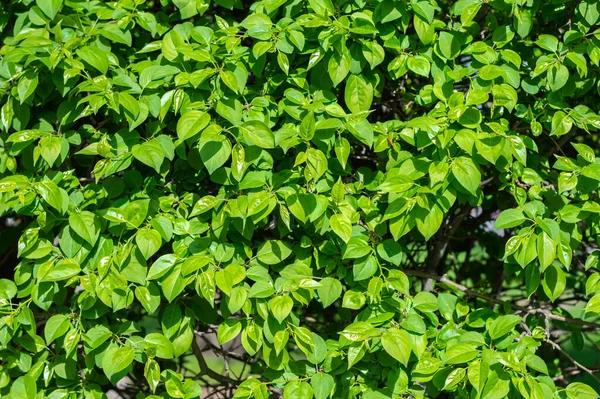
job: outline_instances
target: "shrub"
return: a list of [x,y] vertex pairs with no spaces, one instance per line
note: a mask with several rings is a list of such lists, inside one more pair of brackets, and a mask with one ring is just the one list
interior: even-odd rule
[[599,379],[586,356],[598,352],[600,301],[598,258],[600,163],[596,155],[598,138],[599,1],[483,0],[338,0],[116,0],[4,0],[0,14],[0,209],[4,255],[0,285],[0,396],[10,398],[103,398],[109,390],[124,397],[198,398],[200,394],[241,398],[482,398],[596,398]]

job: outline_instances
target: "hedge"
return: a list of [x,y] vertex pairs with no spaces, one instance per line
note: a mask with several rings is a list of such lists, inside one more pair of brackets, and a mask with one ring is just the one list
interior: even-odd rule
[[597,157],[600,101],[600,0],[261,0],[4,0],[0,6],[0,251],[0,396],[8,398],[188,398],[209,397],[310,399],[345,398],[597,399],[600,334],[600,161]]

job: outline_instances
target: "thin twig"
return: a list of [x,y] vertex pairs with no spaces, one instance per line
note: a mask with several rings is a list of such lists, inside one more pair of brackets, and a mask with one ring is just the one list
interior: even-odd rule
[[[446,275],[438,275],[418,270],[404,269],[403,272],[408,275],[423,278],[430,279],[453,287],[459,291],[463,292],[470,296],[479,298],[489,302],[501,305],[503,305],[507,302],[488,295],[479,293],[470,289],[463,285],[448,279]],[[550,310],[537,308],[534,309],[522,306],[512,303],[507,303],[512,309],[517,310],[531,314],[537,314],[545,316],[546,318],[571,324],[594,327],[596,329],[600,329],[600,324],[593,322],[570,318],[552,313]]]
[[204,357],[202,350],[198,344],[196,336],[193,338],[192,345],[192,349],[195,356],[198,362],[200,369],[200,373],[198,377],[205,375],[218,382],[224,385],[238,384],[236,381],[227,376],[222,375],[209,368]]
[[546,337],[545,342],[546,342],[551,345],[554,349],[560,352],[566,357],[577,367],[583,371],[587,373],[595,380],[599,383],[600,383],[600,377],[596,376],[594,372],[575,360],[574,358],[559,345],[553,341]]
[[[470,212],[470,208],[466,205],[458,214],[455,219],[444,228],[440,234],[438,239],[435,245],[429,254],[426,261],[426,270],[429,272],[433,272],[438,269],[440,263],[444,256],[451,237],[455,234],[463,220],[467,217]],[[433,279],[427,278],[423,284],[423,291],[431,291],[433,284]]]

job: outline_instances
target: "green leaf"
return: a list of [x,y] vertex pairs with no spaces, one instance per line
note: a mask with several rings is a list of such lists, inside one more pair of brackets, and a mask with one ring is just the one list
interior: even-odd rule
[[317,292],[322,303],[324,308],[328,307],[332,304],[341,296],[342,290],[342,285],[340,281],[334,278],[330,277],[324,277],[320,282],[320,286],[317,288]]
[[201,139],[198,147],[200,152],[200,157],[205,167],[211,175],[218,169],[226,163],[230,156],[232,147],[231,148],[231,143],[228,138],[223,135],[219,135],[217,136],[212,136],[211,139]]
[[479,72],[479,77],[485,80],[491,80],[489,81],[503,77],[505,73],[503,68],[499,66],[495,65],[484,65]]
[[17,288],[16,284],[12,281],[7,279],[0,279],[0,298],[9,300],[13,298],[17,293]]
[[228,309],[232,314],[236,312],[242,308],[246,302],[248,295],[248,290],[244,287],[239,286],[233,288],[230,295],[227,303]]
[[355,262],[353,268],[353,276],[355,281],[361,281],[369,278],[375,274],[378,269],[378,265],[376,257],[369,256],[365,261],[359,262]]
[[43,137],[40,140],[41,155],[47,163],[52,167],[56,161],[59,157],[62,151],[62,146],[61,139],[53,136]]
[[309,4],[316,14],[324,17],[331,16],[335,13],[333,4],[331,0],[309,0]]
[[242,325],[239,320],[229,319],[224,321],[224,322],[220,324],[217,332],[217,336],[218,342],[222,345],[238,336],[242,329]]
[[91,212],[87,211],[83,211],[76,213],[72,213],[69,217],[69,225],[78,236],[82,238],[91,245],[94,246],[99,237],[100,231],[101,229],[100,218]]
[[573,120],[565,113],[562,111],[558,111],[554,113],[552,120],[551,135],[562,136],[568,133],[571,129],[573,124]]
[[177,259],[173,254],[167,254],[160,257],[153,263],[148,272],[147,279],[149,280],[158,279],[162,277],[167,274],[176,263]]
[[479,187],[481,180],[481,174],[478,167],[475,164],[470,158],[460,157],[454,160],[451,167],[451,171],[453,175],[462,187],[472,194],[475,195]]
[[485,90],[475,88],[468,91],[465,104],[468,105],[477,105],[482,104],[488,101],[489,97],[488,93]]
[[494,227],[497,229],[501,229],[517,227],[527,220],[524,214],[520,210],[516,209],[509,209],[502,211],[495,221]]
[[450,390],[460,383],[464,378],[466,374],[466,369],[464,368],[459,368],[452,370],[448,375],[445,380],[443,388],[445,390]]
[[209,123],[211,118],[209,114],[205,112],[199,111],[189,111],[180,118],[177,123],[177,135],[180,140],[184,141],[194,136],[202,131]]
[[439,36],[439,49],[442,54],[446,59],[451,60],[455,59],[460,53],[461,49],[461,45],[455,33],[445,32],[441,32]]
[[426,241],[428,241],[438,231],[442,224],[444,216],[442,209],[436,204],[430,209],[428,210],[421,208],[419,210],[419,215],[417,216],[416,223],[418,231],[423,235]]
[[547,72],[547,80],[551,91],[557,91],[561,89],[566,84],[569,77],[569,72],[566,66],[562,64],[557,64],[550,67]]
[[265,149],[274,148],[275,144],[274,136],[271,130],[262,122],[254,120],[243,123],[239,130],[242,132],[244,138],[250,143],[258,146]]
[[250,298],[267,298],[273,295],[275,291],[271,284],[264,281],[258,281],[251,287],[248,296]]
[[408,278],[405,273],[404,273],[399,270],[390,270],[387,281],[393,289],[403,294],[407,295],[409,291],[410,285]]
[[135,351],[130,346],[125,346],[121,347],[114,347],[106,351],[102,360],[102,368],[109,379],[132,365],[135,355]]
[[51,282],[67,280],[79,274],[81,271],[80,265],[75,261],[71,259],[61,259],[52,266],[44,275],[39,277],[38,282]]
[[418,55],[414,56],[408,58],[407,63],[408,69],[420,76],[428,77],[430,72],[430,62],[423,56]]
[[121,30],[116,24],[105,24],[100,31],[100,34],[104,37],[115,43],[120,43],[125,45],[131,47],[132,43],[132,36],[130,32]]
[[159,333],[151,333],[146,335],[144,339],[144,346],[147,350],[150,349],[154,353],[156,357],[164,359],[172,359],[174,355],[174,351],[173,344],[163,335]]
[[362,257],[368,254],[372,251],[371,247],[364,236],[356,236],[350,238],[343,251],[343,259],[357,259]]
[[99,71],[104,75],[106,75],[108,71],[109,63],[106,53],[98,48],[88,46],[76,50],[77,55],[84,61]]
[[273,298],[269,301],[269,307],[274,317],[281,323],[286,319],[292,310],[293,306],[293,301],[291,297],[286,295],[284,296],[277,296]]
[[231,275],[223,270],[221,270],[216,273],[215,274],[215,281],[218,288],[225,293],[225,294],[230,295],[233,287],[233,283]]
[[374,135],[373,130],[369,122],[365,119],[364,119],[356,123],[347,123],[346,127],[351,134],[360,141],[365,144],[369,147],[373,146],[374,139]]
[[526,286],[526,293],[529,298],[533,293],[537,291],[540,283],[540,276],[541,278],[540,270],[538,266],[533,264],[529,264],[526,268],[525,272]]
[[315,120],[314,112],[309,112],[302,120],[300,127],[300,135],[304,140],[309,141],[314,137],[316,125]]
[[503,315],[505,316],[500,316],[493,321],[490,326],[488,331],[491,338],[495,340],[513,331],[514,327],[522,321],[521,317],[514,315]]
[[284,389],[283,394],[284,399],[313,399],[313,387],[307,382],[294,380],[287,383]]
[[243,146],[236,142],[232,149],[232,158],[231,171],[232,175],[237,181],[241,181],[249,165],[245,162],[245,150]]
[[556,254],[556,245],[552,238],[545,232],[543,232],[538,235],[537,240],[537,252],[541,267],[543,272],[554,261]]
[[102,325],[98,325],[93,327],[86,331],[83,337],[85,344],[86,348],[94,349],[98,347],[108,340],[112,336],[112,332],[105,326]]
[[64,335],[71,327],[71,323],[70,319],[66,316],[62,314],[58,314],[49,318],[44,327],[44,338],[47,345],[49,345],[58,338]]
[[229,71],[221,71],[219,74],[220,80],[229,88],[235,93],[239,92],[238,91],[238,83],[236,75],[233,72]]
[[140,251],[145,259],[149,259],[153,255],[160,249],[162,242],[161,234],[157,231],[153,229],[141,229],[136,234],[136,243]]
[[135,296],[142,305],[149,315],[151,315],[157,310],[159,306],[161,301],[160,292],[159,288],[153,283],[149,283],[148,287],[144,287],[138,286],[135,290]]
[[348,243],[352,234],[352,225],[350,219],[342,213],[331,216],[330,221],[330,225],[332,229],[344,242]]
[[361,292],[353,291],[354,290],[349,290],[345,292],[342,302],[342,307],[344,308],[357,310],[362,308],[366,301],[365,295]]
[[438,301],[434,295],[426,291],[422,291],[417,293],[413,299],[413,304],[416,309],[423,312],[432,312],[438,310]]
[[304,50],[305,42],[305,37],[303,33],[297,30],[290,30],[289,32],[288,30],[289,41],[293,43],[295,47],[299,49],[298,50],[302,51]]
[[459,118],[458,121],[460,124],[468,128],[477,128],[480,124],[482,120],[482,116],[479,110],[473,107],[468,107],[462,114]]
[[170,303],[174,301],[178,295],[182,293],[185,288],[187,283],[185,279],[181,275],[181,270],[180,265],[175,265],[168,273],[159,283],[165,297],[168,301]]
[[49,19],[52,20],[54,19],[61,7],[63,2],[62,0],[36,0],[36,4]]
[[559,42],[557,38],[551,35],[543,34],[538,37],[538,39],[535,43],[540,47],[546,50],[551,52],[555,52],[557,51]]
[[[342,52],[337,52],[329,59],[328,66],[328,72],[334,86],[336,86],[344,80],[348,74],[350,70],[351,64],[351,58],[347,49],[344,48]],[[323,1],[321,0],[314,0],[317,1]],[[329,0],[323,0],[326,1],[331,1]]]
[[416,1],[411,4],[415,13],[425,19],[428,23],[432,23],[433,21],[435,10],[434,6],[427,1]]
[[23,104],[28,98],[34,94],[39,82],[37,74],[24,74],[19,81],[17,86],[17,90],[20,100],[20,104]]
[[569,384],[566,389],[566,394],[569,399],[594,399],[598,398],[598,393],[594,389],[587,385],[583,383],[579,382],[575,382]]
[[339,136],[336,140],[334,150],[336,156],[342,167],[345,169],[350,153],[350,145],[347,139]]
[[328,161],[326,156],[322,151],[311,148],[309,148],[306,153],[307,157],[307,167],[305,170],[305,176],[308,180],[312,180],[316,181],[327,172],[328,165]]
[[356,113],[369,110],[373,99],[373,89],[370,83],[365,80],[361,75],[350,75],[346,81],[345,92],[345,101],[347,106],[351,112]]
[[410,337],[406,331],[398,329],[388,329],[381,335],[381,340],[384,350],[395,359],[405,366],[408,364],[412,346]]
[[323,373],[315,373],[311,378],[310,382],[313,389],[313,392],[315,399],[327,399],[332,394],[335,382],[333,377],[329,374]]
[[373,16],[374,20],[379,22],[384,23],[390,22],[401,18],[403,14],[406,10],[397,3],[392,0],[385,0],[377,4],[376,8]]
[[385,51],[383,47],[376,41],[369,41],[364,43],[362,49],[362,53],[364,57],[370,65],[371,70],[375,69],[377,66],[384,62],[385,58]]
[[579,155],[588,162],[593,163],[594,163],[596,158],[594,150],[588,146],[584,144],[580,143],[571,143],[571,145],[575,148]]
[[278,64],[281,69],[286,75],[290,73],[289,72],[290,66],[288,57],[283,53],[282,52],[278,52],[277,56],[277,60]]
[[261,245],[259,248],[256,256],[259,261],[268,265],[276,265],[282,263],[286,259],[292,254],[292,246],[290,243],[283,241],[270,240]]
[[145,164],[151,167],[158,173],[160,173],[160,169],[163,162],[166,156],[165,152],[163,148],[157,140],[151,140],[141,144],[137,144],[133,146],[132,150],[132,154],[136,159]]
[[36,399],[37,388],[35,379],[29,375],[24,375],[15,379],[12,383],[10,387],[10,397],[14,398],[27,399]]
[[595,294],[590,300],[586,306],[585,310],[586,312],[595,313],[600,315],[600,294]]
[[518,94],[514,88],[507,84],[502,84],[498,85],[493,85],[492,90],[493,102],[495,106],[502,106],[506,107],[509,111],[513,110],[517,104],[518,100]]
[[444,362],[446,364],[456,364],[467,363],[476,358],[478,354],[478,352],[474,346],[469,344],[455,344],[447,348],[443,356]]
[[545,293],[551,301],[555,301],[562,294],[565,289],[566,285],[566,275],[562,269],[554,265],[551,265],[545,270],[542,282],[542,287]]
[[524,38],[529,34],[532,28],[533,24],[533,19],[531,13],[529,9],[523,8],[516,8],[514,15],[514,23],[516,30],[520,37]]
[[401,326],[403,329],[412,333],[421,335],[426,332],[426,326],[421,316],[414,313],[410,314],[402,321]]
[[68,195],[65,190],[58,187],[53,181],[49,180],[42,180],[41,182],[37,183],[35,187],[40,194],[44,201],[48,203],[51,207],[57,210],[63,214],[67,212],[68,207],[69,203],[69,199]]
[[[481,3],[478,1],[464,0],[456,3],[455,8],[455,13],[460,14],[461,20],[462,25],[468,25],[478,13],[481,7]],[[458,4],[468,4],[463,8],[458,8]]]
[[175,75],[182,71],[178,68],[173,66],[153,65],[146,68],[141,72],[139,79],[139,83],[142,88],[145,88],[150,83],[154,81],[163,79],[170,76]]
[[401,246],[397,242],[387,239],[377,246],[377,253],[379,257],[394,265],[399,266],[401,262],[403,257],[402,255],[403,251]]
[[215,197],[211,195],[207,195],[196,202],[193,208],[190,216],[192,217],[197,215],[202,214],[212,209],[217,205],[219,201]]

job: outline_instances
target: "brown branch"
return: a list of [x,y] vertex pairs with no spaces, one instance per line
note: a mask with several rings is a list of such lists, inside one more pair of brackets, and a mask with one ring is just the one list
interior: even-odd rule
[[201,337],[206,345],[214,352],[218,352],[221,356],[226,357],[246,363],[253,359],[245,352],[241,354],[231,351],[225,350],[222,346],[218,347],[208,340],[205,335],[200,332],[196,331],[195,332],[196,335]]
[[574,358],[559,345],[553,341],[546,337],[545,342],[546,342],[551,345],[554,349],[560,352],[566,357],[578,368],[587,373],[595,380],[599,383],[600,383],[600,379],[599,377],[595,375],[594,371],[591,370],[575,360]]
[[480,182],[480,187],[482,188],[493,182],[494,180],[498,180],[498,178],[494,176],[489,178],[488,178]]
[[238,381],[235,380],[227,376],[222,375],[209,368],[204,357],[203,352],[198,343],[195,336],[192,342],[192,349],[195,356],[198,362],[200,368],[200,372],[198,378],[203,375],[205,375],[223,385],[237,385]]
[[[528,311],[529,313],[542,315],[549,319],[560,321],[569,324],[573,324],[592,327],[596,329],[600,329],[600,324],[593,322],[585,321],[580,319],[576,319],[570,318],[564,316],[553,314],[550,310],[544,309],[529,309]],[[522,310],[527,309],[522,307],[510,306],[516,309]]]
[[[429,254],[426,261],[426,271],[431,272],[438,270],[441,261],[446,251],[449,241],[458,229],[463,220],[467,217],[470,211],[470,207],[466,206],[459,212],[456,218],[443,229],[435,245]],[[434,278],[427,278],[423,284],[423,291],[432,291]]]
[[[573,376],[578,375],[583,373],[585,372],[581,370],[576,367],[569,367],[571,368],[564,369],[562,374],[558,376],[553,377],[552,380],[556,382],[557,381],[562,381],[566,384],[568,385],[570,381],[566,380],[565,376]],[[590,370],[595,373],[599,373],[600,371],[600,370],[596,369],[594,370]]]
[[[491,296],[474,291],[463,285],[448,279],[446,275],[438,275],[418,270],[405,269],[403,271],[406,275],[428,279],[444,284],[448,285],[470,296],[482,299],[489,302],[501,305],[504,305],[506,302]],[[550,310],[538,308],[535,309],[521,306],[513,303],[508,303],[512,309],[528,313],[529,314],[538,314],[550,319],[563,322],[570,324],[593,327],[596,329],[600,329],[600,324],[593,322],[570,318],[564,316],[553,314]]]
[[570,132],[570,133],[563,136],[557,141],[551,136],[549,136],[552,140],[555,145],[549,149],[545,155],[548,159],[549,158],[557,151],[561,152],[562,156],[566,156],[562,149],[563,145],[567,143],[571,137],[572,136],[572,132]]
[[360,219],[359,218],[358,224],[367,230],[371,235],[375,237],[381,241],[383,240],[383,238],[382,236],[378,234],[372,229],[364,222]]
[[448,279],[446,275],[437,275],[430,273],[418,270],[406,270],[402,270],[406,275],[428,279],[451,286],[462,292],[466,293],[469,296],[476,297],[490,302],[499,304],[503,304],[504,302],[490,296],[473,291],[465,286],[453,281]]

